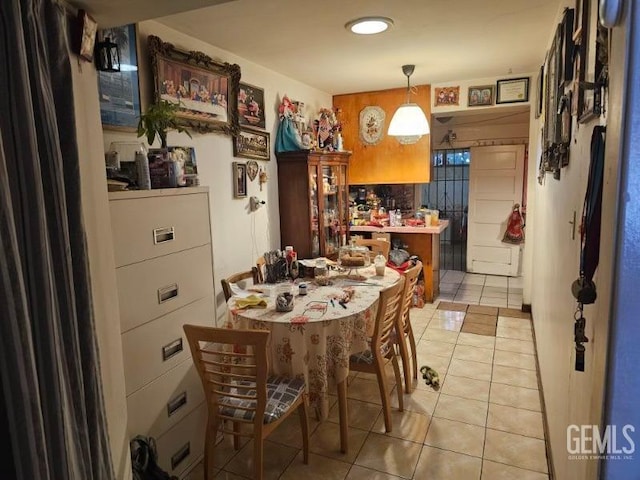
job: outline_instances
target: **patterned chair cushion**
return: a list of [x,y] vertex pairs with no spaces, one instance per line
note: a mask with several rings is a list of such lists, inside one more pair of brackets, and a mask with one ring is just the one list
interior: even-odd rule
[[[369,347],[366,351],[359,352],[350,356],[350,362],[353,363],[367,364],[371,365],[374,361],[373,353],[372,352],[370,342]],[[389,344],[385,344],[381,345],[381,353],[383,357],[387,356],[390,349]]]
[[[282,416],[291,406],[305,390],[305,383],[303,379],[288,378],[279,376],[272,376],[267,379],[267,402],[265,410],[263,423],[267,424],[273,422]],[[236,407],[255,408],[256,401],[223,396],[220,400],[220,412],[222,415],[250,421],[254,419],[255,411],[249,411]],[[240,381],[235,383],[241,388],[232,388],[230,393],[244,395],[255,395],[255,382]]]

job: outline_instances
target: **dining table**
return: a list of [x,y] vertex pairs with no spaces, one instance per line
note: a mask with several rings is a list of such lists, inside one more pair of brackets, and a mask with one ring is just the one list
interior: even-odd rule
[[[314,408],[319,421],[329,416],[329,389],[335,386],[338,390],[338,399],[346,398],[346,381],[349,374],[349,360],[351,355],[369,349],[368,340],[373,333],[380,290],[399,282],[400,274],[393,269],[386,267],[383,275],[377,275],[373,265],[346,272],[330,271],[326,285],[318,285],[315,279],[298,279],[294,282],[252,285],[245,291],[234,289],[235,293],[227,302],[228,309],[227,328],[269,330],[271,333],[268,346],[270,374],[304,378],[310,407]],[[341,400],[339,405],[341,440],[341,450],[347,452],[347,409]],[[293,307],[291,311],[276,311],[276,294],[289,291],[293,296]],[[244,298],[252,294],[259,294],[264,301],[260,308],[239,308]],[[301,290],[307,294],[300,295]]]

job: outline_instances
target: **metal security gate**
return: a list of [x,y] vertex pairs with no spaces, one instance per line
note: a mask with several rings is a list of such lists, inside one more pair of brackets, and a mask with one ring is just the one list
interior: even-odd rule
[[433,151],[433,173],[431,182],[422,186],[422,203],[424,207],[439,210],[441,218],[449,220],[449,227],[440,236],[440,269],[466,271],[467,255],[467,227],[469,180],[470,149],[444,149]]

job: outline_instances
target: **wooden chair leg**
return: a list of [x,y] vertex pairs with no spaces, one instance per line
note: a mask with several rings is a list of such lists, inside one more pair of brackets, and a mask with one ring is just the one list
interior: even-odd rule
[[398,358],[396,355],[392,355],[391,361],[393,365],[396,382],[396,388],[398,397],[399,411],[404,411],[403,400],[402,378],[401,376],[399,367]]
[[378,359],[375,363],[376,372],[381,398],[386,432],[388,433],[392,431],[392,426],[390,405],[385,372],[384,371],[384,363],[383,359]]
[[263,447],[264,445],[262,432],[258,433],[253,437],[254,445],[253,464],[254,462],[254,474],[253,478],[259,480],[263,480]]
[[239,450],[240,446],[240,434],[239,436],[240,430],[240,422],[233,422],[233,428],[234,434],[233,438],[234,450]]
[[408,336],[411,349],[411,353],[413,368],[413,376],[417,386],[418,377],[417,358],[417,352],[415,339],[413,331],[411,325],[409,324]]
[[[407,349],[407,345],[404,336],[400,336],[397,343],[400,352],[400,356],[402,360],[404,379],[405,384],[404,389],[407,394],[411,393],[412,389],[411,374],[411,366],[409,360],[409,355]],[[400,384],[397,388],[401,388]]]
[[213,474],[211,471],[214,465],[214,451],[217,438],[219,423],[216,419],[209,419],[207,423],[207,428],[205,438],[205,448],[203,466],[204,464],[204,480],[213,480]]
[[348,422],[347,399],[347,378],[346,378],[337,384],[338,397],[339,413],[340,435],[341,452],[345,454],[348,453]]
[[302,400],[301,404],[298,408],[300,419],[301,429],[302,433],[303,447],[303,460],[306,465],[309,461],[309,430],[308,415],[307,400],[306,395]]

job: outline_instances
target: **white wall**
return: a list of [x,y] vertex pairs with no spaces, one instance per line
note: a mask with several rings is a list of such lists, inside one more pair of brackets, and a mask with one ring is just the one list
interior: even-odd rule
[[[569,166],[562,169],[560,181],[553,179],[551,174],[547,175],[542,186],[537,183],[537,169],[541,155],[542,117],[532,123],[529,177],[529,194],[534,198],[529,202],[534,207],[528,211],[533,226],[527,241],[533,247],[531,284],[533,316],[538,356],[555,478],[562,479],[597,479],[597,461],[569,460],[567,451],[566,432],[569,425],[600,425],[602,420],[603,398],[610,302],[611,298],[617,178],[618,174],[618,152],[616,144],[607,144],[605,187],[603,198],[602,237],[600,263],[595,279],[598,289],[598,301],[584,309],[587,322],[586,334],[590,341],[586,345],[585,372],[575,372],[574,367],[574,355],[573,330],[576,302],[571,293],[571,284],[579,275],[579,232],[573,240],[570,222],[575,210],[579,223],[585,194],[590,158],[590,142],[593,126],[600,122],[604,123],[604,118],[582,125],[574,121]],[[621,65],[612,63],[608,112],[615,112],[621,105],[620,95],[621,82],[616,83],[612,79],[621,77]],[[611,122],[608,127],[607,138],[617,141],[620,131],[619,122]],[[620,43],[614,44],[613,49],[620,48]],[[566,2],[571,8],[574,2]]]
[[[233,273],[250,269],[256,258],[266,251],[280,247],[277,171],[275,156],[269,162],[257,161],[267,171],[268,181],[261,192],[257,180],[248,183],[248,196],[255,195],[266,201],[266,205],[253,214],[248,211],[249,199],[234,199],[232,187],[232,161],[245,162],[246,158],[233,158],[232,137],[219,134],[192,134],[193,138],[174,132],[169,134],[168,141],[169,145],[187,145],[195,147],[201,186],[209,186],[212,217],[212,233],[214,261],[214,273],[217,296],[217,319],[223,318],[226,312],[219,280]],[[242,72],[242,81],[265,89],[266,130],[271,133],[271,146],[272,152],[278,123],[277,108],[283,95],[305,102],[308,120],[313,120],[314,114],[322,107],[332,107],[332,96],[312,88],[225,51],[183,34],[155,21],[139,23],[139,55],[141,98],[143,112],[153,97],[152,77],[146,51],[146,37],[151,34],[158,36],[164,41],[173,43],[178,49],[202,51],[216,60],[239,64]],[[104,130],[104,149],[108,151],[111,141],[143,141],[143,138],[137,139],[134,133],[129,134]]]

